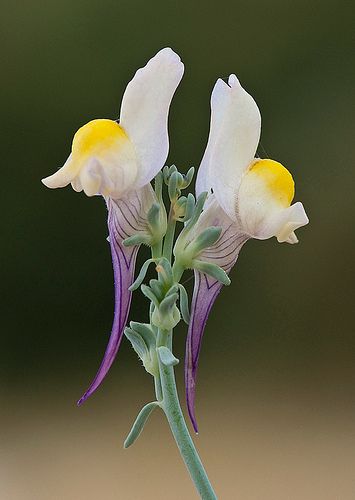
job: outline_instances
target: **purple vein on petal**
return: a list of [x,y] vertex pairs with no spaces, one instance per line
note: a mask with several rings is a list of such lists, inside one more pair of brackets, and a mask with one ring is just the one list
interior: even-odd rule
[[[191,316],[186,343],[185,366],[185,387],[188,412],[195,432],[198,432],[198,428],[195,411],[195,397],[197,370],[203,335],[207,320],[212,307],[223,285],[213,278],[196,270],[194,271],[195,279],[194,289],[191,306]],[[223,228],[221,236],[215,246],[211,247],[202,254],[199,259],[209,262],[217,262],[228,274],[236,262],[240,250],[242,246],[248,239],[246,235],[240,232],[237,225],[229,220],[221,218],[218,224]],[[228,245],[224,245],[227,241]]]
[[189,415],[194,429],[197,434],[198,430],[197,422],[195,412],[195,390],[198,361],[201,348],[201,344],[204,330],[209,314],[214,302],[222,287],[222,284],[214,280],[214,286],[209,286],[207,277],[195,269],[195,283],[192,301],[191,316],[186,344],[185,365],[185,381],[187,405]]
[[[100,385],[110,369],[119,349],[129,312],[132,294],[128,289],[134,280],[135,264],[139,246],[133,246],[127,247],[123,245],[122,241],[129,236],[145,230],[145,221],[144,217],[148,211],[147,206],[153,202],[151,186],[150,185],[139,192],[133,192],[127,200],[108,200],[108,225],[114,275],[115,297],[114,318],[111,333],[102,362],[96,375],[88,389],[78,402],[79,406],[91,396]],[[141,196],[147,202],[142,204]]]

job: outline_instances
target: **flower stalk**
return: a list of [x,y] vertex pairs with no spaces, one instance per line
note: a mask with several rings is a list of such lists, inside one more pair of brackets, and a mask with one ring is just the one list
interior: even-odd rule
[[[159,360],[159,368],[163,399],[161,402],[161,406],[167,418],[173,435],[182,457],[193,481],[202,499],[207,500],[213,500],[217,498],[191,437],[188,430],[180,405],[175,381],[174,366],[166,362],[163,362],[162,357],[159,352],[158,356]],[[169,332],[159,332],[160,345],[164,346],[169,336]]]
[[[181,455],[198,492],[202,499],[213,500],[217,498],[189,432],[180,404],[175,380],[174,367],[180,362],[172,353],[173,329],[182,316],[185,322],[189,322],[188,299],[185,288],[179,283],[185,268],[192,264],[195,254],[219,238],[207,238],[205,246],[198,238],[196,249],[182,250],[185,245],[180,238],[180,247],[174,249],[174,262],[172,262],[176,225],[177,221],[186,222],[182,233],[187,234],[196,222],[201,212],[205,197],[203,197],[191,211],[191,196],[189,203],[186,203],[187,198],[181,197],[181,190],[188,186],[192,178],[191,172],[185,176],[179,173],[175,167],[164,168],[164,180],[169,192],[170,206],[165,235],[151,245],[152,258],[146,261],[130,289],[134,290],[141,286],[142,293],[151,301],[150,312],[150,323],[147,325],[131,322],[130,327],[125,329],[125,334],[143,363],[146,370],[153,375],[156,400],[144,406],[136,419],[124,444],[125,448],[131,446],[141,433],[150,415],[156,407],[164,412]],[[160,173],[156,180],[155,191],[161,207],[155,214],[166,213],[163,203],[161,179]],[[158,277],[149,281],[149,286],[143,283],[148,268],[154,262]],[[179,299],[181,314],[176,304]],[[155,221],[151,220],[151,226],[155,226]],[[186,221],[186,214],[190,221]]]

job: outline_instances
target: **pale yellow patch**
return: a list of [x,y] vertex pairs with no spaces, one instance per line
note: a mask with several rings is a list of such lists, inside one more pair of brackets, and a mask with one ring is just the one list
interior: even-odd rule
[[115,146],[120,146],[120,143],[126,142],[128,138],[123,128],[115,121],[107,119],[96,119],[89,122],[80,128],[79,129],[74,136],[72,146],[72,154],[74,160],[81,160],[90,156],[95,156],[99,157],[108,150]]
[[247,174],[249,176],[255,176],[259,179],[262,179],[266,187],[272,194],[273,198],[279,202],[284,207],[289,207],[294,197],[295,191],[293,178],[290,172],[280,163],[270,159],[263,159],[254,161]]

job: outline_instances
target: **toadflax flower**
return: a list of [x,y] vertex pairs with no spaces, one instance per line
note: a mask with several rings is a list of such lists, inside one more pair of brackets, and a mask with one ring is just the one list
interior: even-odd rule
[[[200,232],[208,226],[218,226],[222,228],[221,236],[214,246],[204,251],[199,259],[216,264],[229,273],[236,261],[241,247],[249,238],[266,239],[275,236],[279,242],[295,243],[298,241],[294,231],[309,222],[301,202],[291,205],[294,195],[294,183],[291,173],[283,166],[274,160],[255,158],[261,130],[261,119],[259,110],[253,98],[243,89],[235,75],[231,75],[226,83],[220,78],[216,83],[211,96],[211,121],[208,143],[198,173],[196,185],[196,193],[209,192],[206,208],[196,226],[195,231]],[[191,316],[186,347],[185,376],[187,402],[190,418],[197,432],[197,424],[194,409],[196,374],[203,332],[211,308],[222,286],[218,280],[195,269],[195,283],[191,311]]]
[[[112,364],[119,348],[127,318],[132,294],[128,289],[133,282],[136,257],[140,242],[149,242],[149,231],[147,219],[148,211],[157,200],[150,182],[163,167],[167,157],[169,145],[167,125],[169,108],[172,98],[184,72],[184,66],[177,54],[168,47],[157,53],[144,67],[138,70],[126,89],[122,101],[119,121],[104,119],[92,120],[77,131],[73,140],[71,153],[62,168],[42,181],[48,188],[59,188],[71,184],[75,191],[84,191],[87,196],[102,195],[107,202],[109,237],[113,262],[115,286],[115,304],[114,319],[110,339],[101,365],[92,383],[78,404],[88,398],[101,383]],[[137,245],[124,246],[123,241],[135,234]],[[137,238],[141,233],[141,239]]]

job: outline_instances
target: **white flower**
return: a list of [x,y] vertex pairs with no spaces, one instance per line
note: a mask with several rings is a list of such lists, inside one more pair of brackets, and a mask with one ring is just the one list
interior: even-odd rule
[[207,147],[198,173],[196,189],[198,195],[204,191],[212,192],[218,203],[229,217],[239,225],[241,231],[254,238],[265,239],[276,236],[279,242],[297,243],[294,231],[309,222],[301,202],[291,205],[294,195],[294,181],[289,171],[278,162],[268,159],[254,158],[259,141],[261,128],[261,119],[259,110],[254,100],[241,86],[236,76],[231,74],[227,83],[220,79],[216,82],[211,99],[211,126]]
[[89,197],[98,194],[116,199],[124,197],[127,192],[139,189],[149,183],[164,165],[167,157],[169,146],[167,123],[169,108],[173,95],[183,75],[184,67],[178,55],[168,47],[158,52],[143,68],[139,69],[127,87],[122,100],[119,123],[108,119],[100,119],[92,120],[77,131],[73,140],[71,154],[62,168],[42,181],[47,187],[54,188],[63,187],[71,184],[75,191],[83,190]]
[[[122,100],[119,123],[109,119],[99,119],[91,121],[79,129],[73,138],[72,151],[64,166],[54,174],[42,180],[47,187],[58,188],[71,184],[75,191],[84,191],[89,197],[98,194],[105,196],[108,210],[108,226],[115,281],[115,309],[111,335],[102,362],[96,375],[88,389],[78,403],[85,401],[101,384],[112,364],[118,351],[128,317],[131,299],[130,287],[134,280],[135,261],[141,240],[129,247],[123,242],[132,236],[149,237],[148,213],[154,203],[158,201],[150,183],[163,166],[167,158],[169,146],[167,122],[171,100],[184,72],[184,67],[178,55],[168,48],[159,51],[143,68],[139,69],[127,87]],[[160,230],[165,231],[163,222]]]
[[[216,83],[211,96],[211,122],[208,143],[197,175],[196,190],[197,197],[204,192],[209,192],[206,208],[194,229],[194,237],[208,227],[213,226],[222,227],[221,235],[216,244],[200,253],[199,259],[213,265],[218,265],[228,274],[236,263],[240,249],[249,238],[266,239],[276,235],[279,242],[297,243],[297,239],[294,231],[309,222],[301,202],[291,205],[294,195],[294,181],[289,171],[277,161],[255,158],[261,130],[261,118],[259,110],[254,100],[241,86],[236,76],[231,74],[227,84],[220,79]],[[197,423],[195,413],[195,394],[197,370],[202,338],[209,313],[223,285],[215,277],[195,268],[195,281],[188,335],[186,345],[185,372],[185,380],[188,411],[194,428],[197,433]]]

